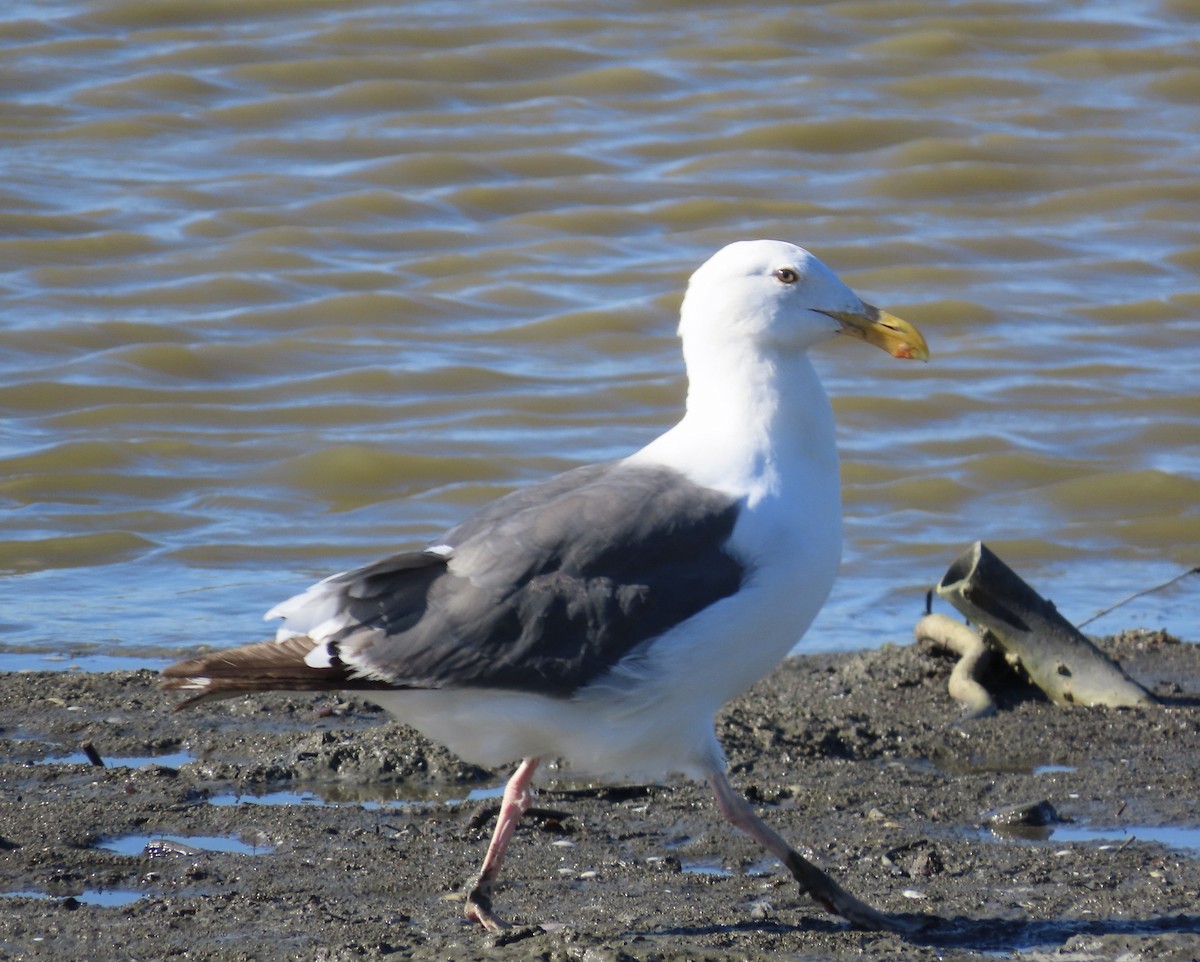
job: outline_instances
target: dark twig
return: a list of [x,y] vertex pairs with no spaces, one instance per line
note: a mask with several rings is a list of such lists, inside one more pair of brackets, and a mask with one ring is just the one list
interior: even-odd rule
[[[561,823],[571,817],[570,813],[565,811],[533,806],[526,811],[526,817],[539,823],[540,827],[547,828],[552,831],[562,831]],[[499,812],[500,806],[494,803],[485,803],[477,808],[472,814],[468,822],[468,829],[477,829],[481,828],[493,819]]]

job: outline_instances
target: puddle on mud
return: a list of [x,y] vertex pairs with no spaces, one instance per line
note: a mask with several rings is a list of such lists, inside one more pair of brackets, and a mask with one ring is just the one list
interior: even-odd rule
[[1103,848],[1110,848],[1137,842],[1154,843],[1192,855],[1200,854],[1200,827],[1134,825],[1110,828],[1094,828],[1076,823],[1060,823],[1037,826],[998,826],[980,830],[983,838],[1011,842],[1088,843],[1098,844]]
[[[730,868],[718,858],[681,858],[671,855],[653,855],[646,858],[647,862],[660,865],[675,863],[678,871],[688,874],[706,876],[717,878],[730,878],[739,875],[755,878],[767,877],[775,873],[780,864],[772,857],[766,857],[755,861],[742,868]],[[667,844],[668,849],[673,846]]]
[[262,806],[303,805],[325,806],[332,804],[311,791],[298,792],[284,791],[276,791],[262,794],[224,793],[208,797],[208,803],[216,806],[229,807],[245,804]]
[[225,792],[208,797],[209,804],[218,806],[259,805],[263,806],[284,805],[303,805],[335,807],[341,805],[356,805],[367,811],[402,809],[419,805],[440,804],[450,807],[487,801],[498,801],[503,795],[504,785],[472,789],[463,796],[447,798],[436,792],[425,796],[412,792],[410,787],[396,789],[390,792],[385,787],[357,786],[323,786],[319,789],[265,791],[261,793],[247,793]]
[[1121,828],[1096,829],[1071,825],[1053,826],[1050,841],[1057,842],[1078,842],[1103,843],[1102,848],[1136,842],[1157,843],[1173,849],[1186,851],[1190,854],[1200,854],[1200,827],[1160,826],[1129,826]]
[[[182,751],[168,754],[139,756],[102,756],[106,768],[140,768],[147,765],[155,765],[170,768],[178,768],[195,760],[197,756],[190,752]],[[63,755],[49,756],[35,760],[34,764],[41,765],[57,764],[66,765],[92,765],[91,761],[85,753],[81,751]]]
[[102,767],[96,763],[96,758],[103,762],[103,767],[136,769],[151,765],[169,768],[179,768],[196,760],[198,756],[189,750],[130,756],[110,755],[93,751],[92,756],[86,751],[87,743],[78,743],[78,749],[72,751],[60,741],[48,739],[42,735],[19,730],[6,732],[0,742],[0,763],[19,765],[48,766],[52,765]]
[[729,878],[735,875],[734,871],[724,866],[720,861],[699,859],[695,860],[688,860],[680,859],[680,871],[688,874],[703,875],[722,878]]
[[97,843],[96,848],[126,856],[143,856],[192,855],[210,853],[230,853],[254,855],[268,854],[274,850],[272,845],[260,842],[252,843],[233,836],[192,836],[153,834],[131,834],[112,838],[104,839]]
[[132,903],[144,897],[144,893],[126,890],[106,889],[89,889],[76,894],[68,895],[60,895],[31,890],[23,890],[0,893],[0,898],[28,898],[51,901],[66,902],[71,899],[78,903],[100,907],[121,907]]
[[962,756],[946,753],[914,761],[913,765],[917,770],[932,769],[944,775],[956,776],[988,774],[1045,775],[1065,774],[1077,771],[1076,766],[1046,762],[1039,759],[1015,757],[1004,755],[980,755]]

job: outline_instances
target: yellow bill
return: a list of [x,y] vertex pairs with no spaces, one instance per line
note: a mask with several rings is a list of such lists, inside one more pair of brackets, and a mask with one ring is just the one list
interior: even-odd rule
[[878,347],[899,358],[927,361],[930,356],[927,344],[923,336],[912,324],[864,302],[862,312],[846,311],[823,311],[842,325],[841,333],[863,340]]

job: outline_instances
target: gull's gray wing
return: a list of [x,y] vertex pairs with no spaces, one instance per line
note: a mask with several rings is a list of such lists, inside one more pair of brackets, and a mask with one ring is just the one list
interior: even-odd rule
[[424,551],[403,554],[330,578],[274,610],[286,617],[285,635],[303,632],[320,644],[306,662],[344,668],[349,676],[401,687],[488,687],[567,695],[610,669],[639,646],[739,589],[747,573],[745,565],[726,550],[738,513],[738,504],[726,495],[698,486],[673,469],[614,463],[579,468],[496,500]]

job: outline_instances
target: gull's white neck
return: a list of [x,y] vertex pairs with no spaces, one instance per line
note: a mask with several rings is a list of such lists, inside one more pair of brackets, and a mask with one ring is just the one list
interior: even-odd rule
[[685,417],[673,428],[633,456],[630,460],[668,464],[702,485],[745,499],[750,507],[762,499],[786,498],[803,491],[836,512],[839,506],[834,425],[830,402],[805,352],[763,352],[744,342],[684,347],[689,385]]

